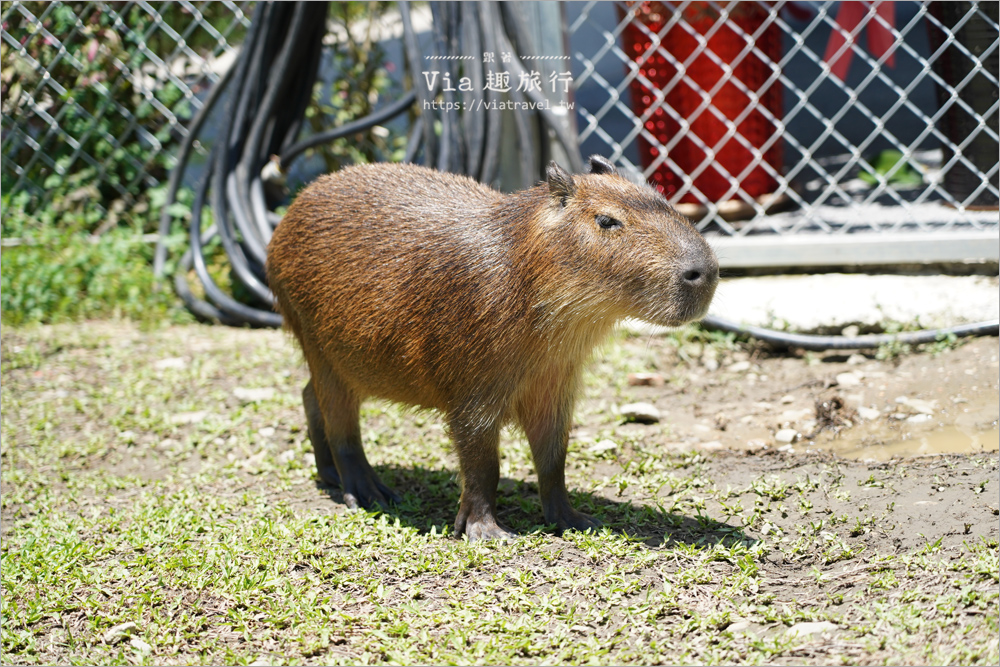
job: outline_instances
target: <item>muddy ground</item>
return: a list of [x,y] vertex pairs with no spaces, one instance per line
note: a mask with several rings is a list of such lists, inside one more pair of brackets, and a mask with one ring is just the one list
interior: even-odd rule
[[[689,330],[668,336],[622,334],[600,354],[587,378],[571,437],[568,478],[577,505],[600,516],[610,529],[606,548],[555,533],[541,522],[534,476],[525,444],[515,431],[504,436],[500,518],[530,539],[494,570],[516,566],[543,574],[557,561],[586,579],[609,559],[662,563],[631,568],[639,588],[681,591],[669,603],[707,626],[684,630],[662,619],[632,638],[634,619],[609,636],[611,653],[498,653],[492,661],[552,662],[692,662],[865,663],[950,660],[987,664],[997,658],[998,421],[998,343],[991,336],[911,353],[882,349],[880,356],[779,352]],[[298,394],[307,377],[299,355],[281,332],[189,326],[144,332],[123,323],[3,331],[2,533],[6,568],[47,529],[46,514],[77,517],[84,539],[101,540],[103,515],[132,511],[143,494],[174,498],[186,487],[199,496],[279,507],[289,523],[324,517],[350,522],[339,491],[316,482]],[[369,653],[345,638],[299,654],[285,646],[289,625],[272,631],[263,615],[246,632],[219,632],[211,645],[148,640],[137,653],[122,653],[104,634],[118,616],[73,615],[64,608],[29,614],[23,580],[4,580],[5,662],[247,662],[262,654],[266,662],[491,662],[489,657],[434,653],[415,644],[412,653]],[[438,417],[376,404],[363,411],[366,449],[379,475],[408,498],[389,520],[430,540],[447,534],[456,507],[455,460]],[[700,559],[690,550],[723,548],[734,540],[760,563],[730,595],[715,586],[730,566],[726,557]],[[466,590],[449,574],[425,574],[411,581],[449,595],[422,599],[429,610],[446,608]],[[627,422],[621,406],[649,402],[660,412],[657,423]],[[877,620],[892,606],[913,605],[920,620]],[[373,608],[355,592],[340,603],[361,618]],[[660,632],[660,653],[626,652]],[[606,604],[577,591],[577,607],[585,614]],[[651,555],[613,554],[621,537]],[[601,621],[567,621],[568,631],[621,618],[608,611]],[[224,623],[210,614],[199,628]],[[292,557],[295,577],[307,576]],[[545,583],[531,594],[557,590]]]

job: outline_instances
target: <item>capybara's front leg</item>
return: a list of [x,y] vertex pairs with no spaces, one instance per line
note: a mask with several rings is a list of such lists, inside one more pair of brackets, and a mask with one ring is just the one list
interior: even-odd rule
[[[320,455],[321,446],[314,440],[313,444],[321,476],[326,480],[323,471],[332,461],[344,493],[344,502],[351,509],[361,508],[387,510],[389,501],[400,503],[400,497],[390,488],[381,482],[366,458],[361,439],[359,417],[360,399],[348,390],[332,371],[321,367],[318,373],[314,371],[311,379],[304,392],[307,416],[311,413],[308,394],[312,394],[313,407],[322,417],[322,436],[317,432],[317,440],[325,440],[327,447],[326,455]],[[319,429],[319,425],[310,422],[310,437]]]
[[573,378],[553,379],[548,382],[541,382],[536,395],[528,395],[518,408],[518,415],[529,442],[538,478],[540,498],[545,519],[549,524],[555,524],[560,531],[570,528],[579,530],[596,529],[602,524],[593,517],[575,510],[570,503],[565,483],[565,464],[573,406]]
[[475,422],[479,420],[453,416],[450,420],[453,439],[458,452],[462,481],[462,492],[459,511],[455,523],[455,536],[465,533],[470,542],[485,539],[507,540],[517,536],[498,523],[496,516],[496,500],[499,477],[499,427],[495,425],[484,426]]

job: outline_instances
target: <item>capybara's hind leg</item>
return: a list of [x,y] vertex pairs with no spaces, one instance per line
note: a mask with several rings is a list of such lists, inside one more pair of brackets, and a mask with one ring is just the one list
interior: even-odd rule
[[303,390],[302,395],[307,422],[308,434],[313,447],[315,460],[319,476],[328,485],[340,487],[341,482],[326,436],[322,416],[313,386],[311,378]]
[[[400,497],[390,488],[382,483],[368,462],[363,449],[360,430],[359,417],[360,400],[340,380],[333,372],[325,368],[319,374],[311,367],[313,374],[310,383],[313,389],[316,408],[322,418],[322,425],[328,452],[336,469],[344,495],[344,502],[349,508],[388,509],[388,501],[401,502]],[[321,459],[317,453],[317,464]]]

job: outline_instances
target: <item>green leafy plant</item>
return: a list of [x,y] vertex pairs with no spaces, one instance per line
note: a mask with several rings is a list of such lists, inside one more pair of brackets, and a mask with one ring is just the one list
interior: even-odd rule
[[917,186],[923,183],[923,177],[916,167],[906,161],[904,154],[897,150],[892,149],[882,151],[871,161],[871,165],[874,169],[874,173],[866,170],[859,173],[858,178],[875,187],[883,180],[891,185],[902,186]]

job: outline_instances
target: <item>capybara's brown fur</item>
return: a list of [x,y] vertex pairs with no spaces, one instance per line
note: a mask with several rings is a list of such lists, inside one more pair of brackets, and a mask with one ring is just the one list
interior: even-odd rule
[[571,508],[565,487],[564,468],[568,437],[581,370],[593,350],[622,318],[633,317],[672,327],[705,315],[719,278],[717,258],[702,237],[653,189],[629,183],[605,158],[592,157],[590,174],[571,176],[553,163],[544,184],[506,196],[468,178],[401,163],[355,166],[321,178],[301,192],[277,228],[268,248],[267,275],[286,325],[301,344],[312,377],[303,392],[308,427],[322,479],[342,486],[348,506],[383,507],[397,496],[379,480],[363,454],[358,407],[366,397],[377,397],[443,412],[459,457],[463,489],[455,530],[474,539],[506,537],[509,533],[496,522],[495,505],[499,471],[498,437],[504,424],[517,421],[527,434],[538,476],[542,508],[546,520],[562,529],[597,527],[594,519]]

